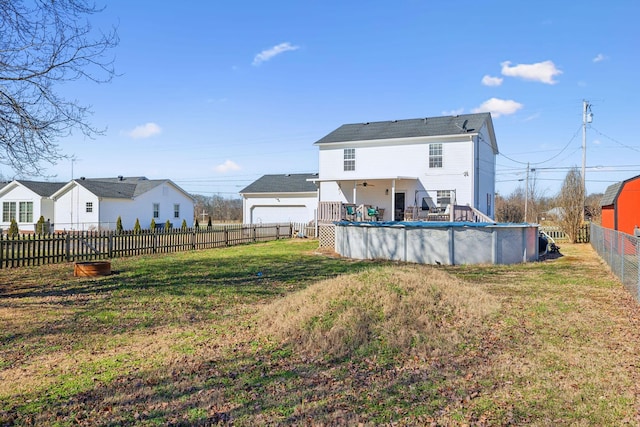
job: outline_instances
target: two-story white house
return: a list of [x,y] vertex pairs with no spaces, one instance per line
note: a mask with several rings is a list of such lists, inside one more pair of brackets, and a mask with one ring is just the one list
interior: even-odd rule
[[495,176],[498,148],[490,113],[347,124],[341,126],[315,143],[319,150],[319,176],[312,180],[319,185],[319,221],[336,220],[336,203],[340,206],[340,220],[353,213],[345,211],[344,207],[354,207],[359,210],[351,217],[356,220],[368,220],[367,208],[378,209],[377,219],[387,221],[411,219],[428,219],[430,215],[458,220],[467,219],[469,210],[493,219],[494,213]]

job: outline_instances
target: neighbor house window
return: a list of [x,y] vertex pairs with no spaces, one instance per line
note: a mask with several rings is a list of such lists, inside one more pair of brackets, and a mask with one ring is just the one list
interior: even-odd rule
[[89,213],[93,212],[93,206],[92,202],[86,202],[86,212]]
[[429,168],[443,168],[443,164],[442,143],[437,143],[435,144],[429,144]]
[[355,149],[353,148],[348,148],[344,149],[344,171],[355,171]]
[[24,223],[29,223],[33,222],[33,202],[19,202],[19,222]]
[[450,190],[438,190],[437,193],[437,202],[439,206],[444,207],[450,204],[451,202],[451,194]]
[[158,203],[154,203],[153,206],[153,218],[159,218],[160,214],[159,216],[160,204]]
[[9,222],[15,219],[16,219],[16,202],[3,202],[3,222]]
[[178,204],[174,204],[174,218],[179,218],[180,216],[180,205]]

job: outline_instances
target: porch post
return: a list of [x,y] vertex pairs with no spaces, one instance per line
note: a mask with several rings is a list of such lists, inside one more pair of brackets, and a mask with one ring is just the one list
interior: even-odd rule
[[395,221],[395,194],[396,180],[392,178],[391,205],[391,221]]
[[354,205],[357,205],[357,182],[358,181],[354,180],[353,195],[353,201]]

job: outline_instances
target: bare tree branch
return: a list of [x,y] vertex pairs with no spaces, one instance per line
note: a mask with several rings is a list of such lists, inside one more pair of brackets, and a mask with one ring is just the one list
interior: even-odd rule
[[106,34],[94,30],[87,19],[102,10],[86,0],[0,0],[0,96],[0,162],[9,166],[19,175],[39,174],[43,162],[54,163],[64,157],[56,142],[78,130],[90,138],[104,132],[90,125],[87,119],[91,113],[89,107],[64,98],[55,89],[62,83],[83,79],[98,83],[110,82],[115,75],[113,59],[107,55],[119,42],[115,28]]

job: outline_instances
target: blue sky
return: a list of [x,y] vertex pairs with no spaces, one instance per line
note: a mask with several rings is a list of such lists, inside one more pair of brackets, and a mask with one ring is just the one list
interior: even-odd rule
[[121,44],[114,50],[119,77],[104,86],[75,81],[59,89],[67,96],[92,106],[91,123],[108,131],[92,141],[78,135],[57,142],[65,153],[78,159],[48,167],[47,172],[62,181],[81,176],[91,177],[144,175],[150,178],[170,178],[191,193],[236,197],[239,190],[265,173],[317,172],[317,150],[312,143],[344,123],[416,118],[491,110],[499,148],[497,190],[505,195],[522,185],[528,161],[539,193],[555,196],[569,167],[582,165],[582,101],[589,100],[594,118],[587,131],[587,193],[602,192],[609,184],[640,174],[640,142],[635,126],[639,112],[635,105],[639,92],[640,38],[636,20],[640,12],[639,1],[420,1],[414,0],[352,2],[338,1],[288,1],[180,2],[109,0],[106,10],[92,19],[96,29],[117,25]]

